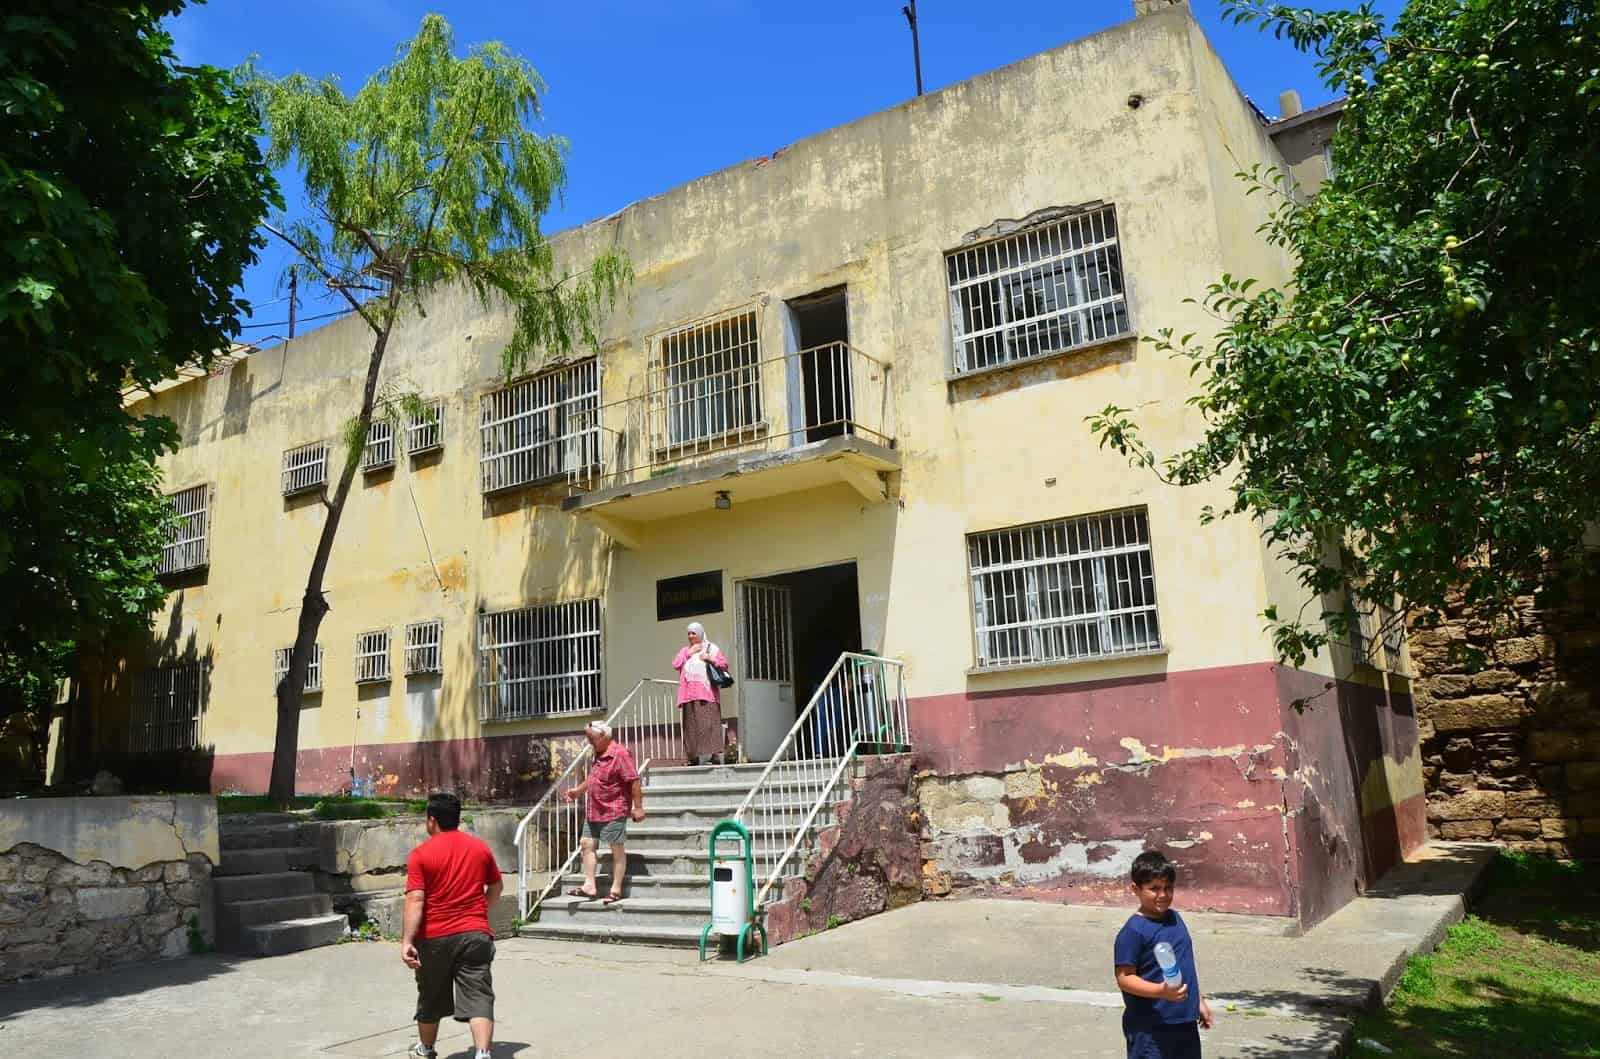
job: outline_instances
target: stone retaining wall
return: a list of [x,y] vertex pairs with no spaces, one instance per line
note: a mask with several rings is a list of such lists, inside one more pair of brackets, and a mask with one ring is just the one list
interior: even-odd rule
[[1556,592],[1520,599],[1515,623],[1494,629],[1457,606],[1439,627],[1412,630],[1411,655],[1418,672],[1415,688],[1421,733],[1429,834],[1444,839],[1495,840],[1515,850],[1565,857],[1600,858],[1600,576],[1593,570],[1562,578]]
[[179,957],[212,943],[211,873],[218,855],[215,803],[210,797],[174,797],[37,799],[0,803],[0,982],[69,975],[146,960]]

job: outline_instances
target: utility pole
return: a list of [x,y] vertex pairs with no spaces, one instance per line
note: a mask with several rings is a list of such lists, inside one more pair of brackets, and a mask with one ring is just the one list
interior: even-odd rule
[[291,268],[289,279],[288,331],[287,336],[290,340],[294,337],[295,331],[297,300],[297,286],[298,272]]
[[920,58],[920,50],[916,9],[916,0],[908,0],[908,4],[902,7],[902,11],[908,22],[912,36],[916,85],[916,92],[919,97],[923,94],[923,85]]

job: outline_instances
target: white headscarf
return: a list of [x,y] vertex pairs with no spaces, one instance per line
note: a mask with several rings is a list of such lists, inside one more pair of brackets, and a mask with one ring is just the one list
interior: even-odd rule
[[705,630],[702,624],[698,622],[690,622],[687,627],[688,632],[697,634],[701,642],[704,642],[706,638]]

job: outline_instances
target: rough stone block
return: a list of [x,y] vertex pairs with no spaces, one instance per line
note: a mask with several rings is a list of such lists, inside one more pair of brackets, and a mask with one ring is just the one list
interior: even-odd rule
[[165,959],[186,955],[190,951],[187,927],[179,927],[168,932],[162,940],[159,952],[160,956]]
[[971,776],[962,781],[962,786],[968,798],[980,802],[996,802],[1005,796],[1005,781],[998,777],[986,776]]
[[1538,840],[1531,841],[1516,841],[1507,843],[1507,849],[1514,852],[1543,856],[1550,854],[1550,847],[1548,843]]
[[0,925],[37,921],[37,917],[48,904],[47,891],[42,885],[26,883],[13,883],[0,887]]
[[1587,759],[1600,758],[1600,736],[1576,730],[1538,730],[1529,734],[1529,755],[1539,762],[1558,762],[1581,761]]
[[1475,789],[1478,785],[1476,776],[1471,772],[1464,773],[1442,772],[1438,775],[1437,784],[1440,790],[1453,794],[1457,794]]
[[1507,666],[1524,666],[1536,663],[1551,652],[1549,638],[1541,636],[1505,638],[1494,645],[1493,656],[1500,664]]
[[189,881],[191,874],[190,868],[187,862],[173,862],[165,865],[163,872],[162,879],[165,883],[170,884]]
[[1600,762],[1573,762],[1564,767],[1566,785],[1574,791],[1584,791],[1600,789]]
[[1504,839],[1537,839],[1543,836],[1540,819],[1528,818],[1501,819],[1496,826],[1495,836]]
[[1504,815],[1515,817],[1532,817],[1537,818],[1562,816],[1561,801],[1541,791],[1515,792],[1506,796],[1505,810]]
[[1562,839],[1578,837],[1581,833],[1581,825],[1579,820],[1574,818],[1549,818],[1541,821],[1541,837],[1548,839]]
[[1005,794],[1008,799],[1019,799],[1041,797],[1044,793],[1042,774],[1035,770],[1025,770],[1006,774],[1005,780]]
[[1458,697],[1468,693],[1472,687],[1471,680],[1468,676],[1457,674],[1439,674],[1419,681],[1419,685],[1426,693],[1435,699],[1444,699]]
[[53,870],[50,864],[26,864],[22,870],[22,880],[26,883],[38,884],[46,882],[50,877]]
[[1516,673],[1506,669],[1490,669],[1471,675],[1468,679],[1468,684],[1473,691],[1483,692],[1488,691],[1499,691],[1514,687],[1521,681],[1521,677]]
[[1429,715],[1439,733],[1518,727],[1533,712],[1526,700],[1519,695],[1487,694],[1466,697],[1436,704]]
[[1470,821],[1454,821],[1441,824],[1438,829],[1438,837],[1448,841],[1489,839],[1494,837],[1495,826],[1492,820],[1474,820]]
[[6,883],[16,881],[19,876],[21,860],[18,854],[2,854],[0,858],[0,883]]
[[87,920],[103,920],[127,917],[144,914],[149,904],[150,896],[142,886],[121,888],[86,888],[78,891],[76,903],[80,913]]
[[1506,795],[1498,792],[1473,791],[1429,803],[1427,809],[1428,818],[1440,821],[1452,821],[1501,817],[1505,813]]
[[54,885],[61,885],[78,887],[87,886],[106,886],[112,882],[113,876],[111,866],[103,862],[92,862],[87,865],[80,865],[70,862],[64,862],[50,873],[50,882]]

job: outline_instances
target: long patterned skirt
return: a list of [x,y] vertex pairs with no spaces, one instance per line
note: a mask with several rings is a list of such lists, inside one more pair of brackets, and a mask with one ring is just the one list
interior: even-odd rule
[[691,701],[682,704],[682,728],[685,753],[690,761],[698,760],[704,764],[710,756],[723,754],[724,740],[720,707],[718,703],[705,701]]

